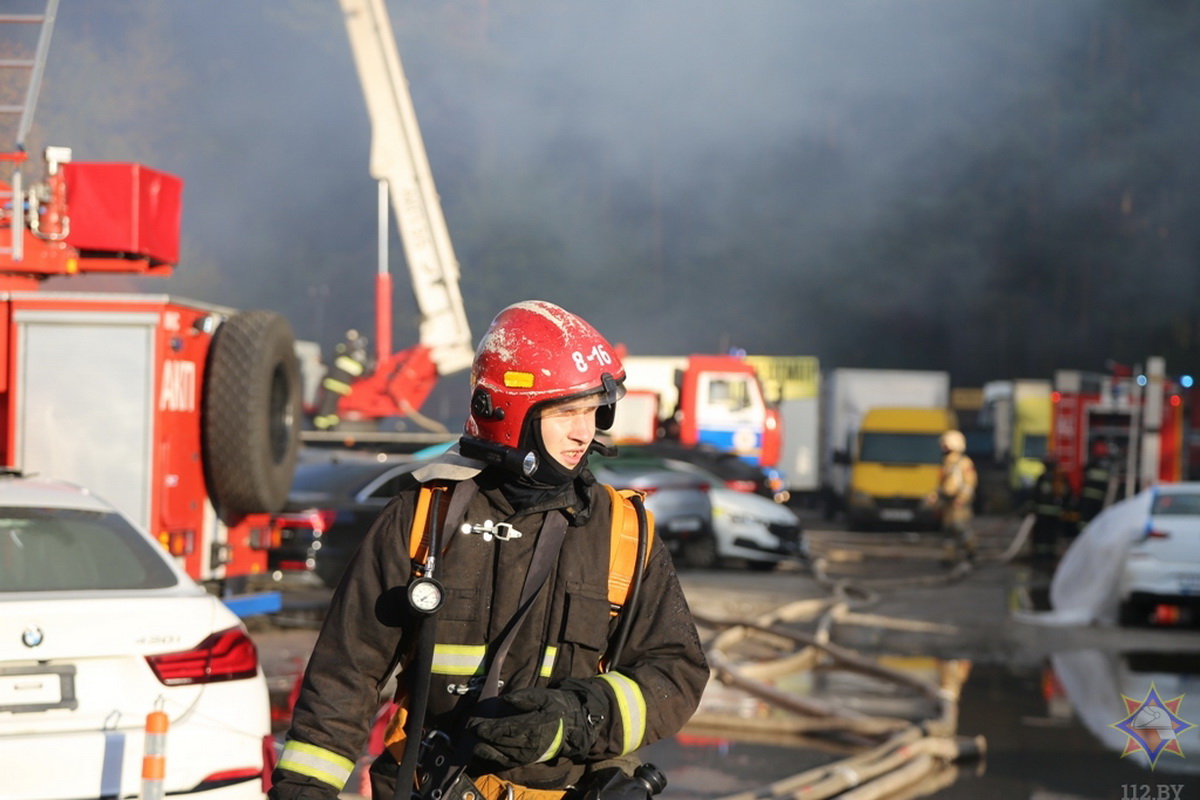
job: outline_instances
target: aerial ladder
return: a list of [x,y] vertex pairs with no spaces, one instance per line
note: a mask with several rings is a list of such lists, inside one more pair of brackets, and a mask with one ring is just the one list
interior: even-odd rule
[[[459,286],[459,269],[433,178],[384,0],[339,0],[371,123],[370,174],[376,179],[378,190],[378,264],[376,278],[376,363],[370,374],[342,376],[334,415],[317,416],[317,428],[333,429],[347,420],[377,420],[384,417],[405,416],[424,423],[419,411],[439,377],[468,368],[473,360],[474,348]],[[392,353],[392,280],[388,265],[388,230],[389,202],[394,211],[420,315],[418,345]]]

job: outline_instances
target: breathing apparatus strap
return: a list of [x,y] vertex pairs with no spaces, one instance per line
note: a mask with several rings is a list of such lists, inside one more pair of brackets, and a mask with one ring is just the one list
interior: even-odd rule
[[[403,680],[407,682],[408,700],[404,729],[406,745],[400,762],[393,796],[395,800],[410,800],[419,753],[430,686],[432,665],[436,636],[436,612],[422,616],[415,643],[416,651]],[[430,574],[443,547],[453,534],[455,525],[465,516],[467,506],[479,489],[475,481],[468,480],[457,483],[454,487],[444,519],[439,519],[438,508],[443,492],[432,492],[425,510],[429,522],[422,527],[422,541],[428,533],[426,561],[426,575]]]
[[[516,635],[557,561],[569,525],[566,516],[560,511],[551,511],[545,517],[535,545],[529,570],[526,574],[517,611],[507,625],[495,650],[481,691],[474,703],[496,697],[499,693],[501,668]],[[439,775],[432,775],[431,788],[440,788],[443,795],[463,773],[471,758],[475,740],[467,731],[459,730],[454,751],[448,760],[446,771]]]

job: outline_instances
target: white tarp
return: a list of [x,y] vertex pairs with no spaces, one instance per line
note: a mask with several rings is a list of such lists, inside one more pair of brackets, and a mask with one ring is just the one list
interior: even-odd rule
[[1015,615],[1020,621],[1048,625],[1114,625],[1118,619],[1118,581],[1130,549],[1144,534],[1154,490],[1150,488],[1106,508],[1085,527],[1071,544],[1058,565],[1050,586],[1051,612],[1022,612]]

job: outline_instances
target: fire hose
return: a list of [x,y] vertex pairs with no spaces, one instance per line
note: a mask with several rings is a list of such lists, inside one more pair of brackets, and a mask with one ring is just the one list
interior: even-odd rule
[[[828,737],[831,744],[857,742],[856,751],[839,759],[748,792],[734,793],[717,800],[896,800],[926,796],[953,783],[964,765],[981,761],[987,749],[983,736],[964,736],[957,733],[959,697],[970,670],[970,661],[958,659],[939,661],[936,683],[892,668],[830,640],[834,624],[881,624],[928,632],[950,632],[954,628],[936,623],[880,617],[864,613],[882,587],[921,586],[964,580],[974,567],[963,560],[939,575],[854,582],[829,577],[825,560],[817,558],[813,562],[813,575],[830,596],[793,601],[748,621],[717,620],[696,613],[697,623],[717,631],[705,646],[714,678],[787,713],[754,719],[700,711],[689,725],[741,734],[754,730],[786,736]],[[805,697],[779,688],[773,681],[782,676],[814,670],[844,670],[885,682],[933,704],[936,712],[921,721],[863,713],[812,697]],[[1008,562],[1023,548],[1032,522],[1026,517],[1003,552],[988,560]],[[747,645],[773,650],[774,657],[738,658],[737,651]],[[811,633],[793,627],[800,621],[814,624]]]

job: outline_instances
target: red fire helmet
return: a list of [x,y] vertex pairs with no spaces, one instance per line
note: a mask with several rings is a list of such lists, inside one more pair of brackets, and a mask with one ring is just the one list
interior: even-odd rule
[[544,403],[595,396],[598,428],[607,429],[613,422],[614,403],[624,395],[625,369],[610,343],[586,321],[554,304],[536,299],[508,306],[497,315],[477,348],[471,375],[471,411],[465,425],[466,436],[512,448],[531,448],[527,433],[536,408]]

